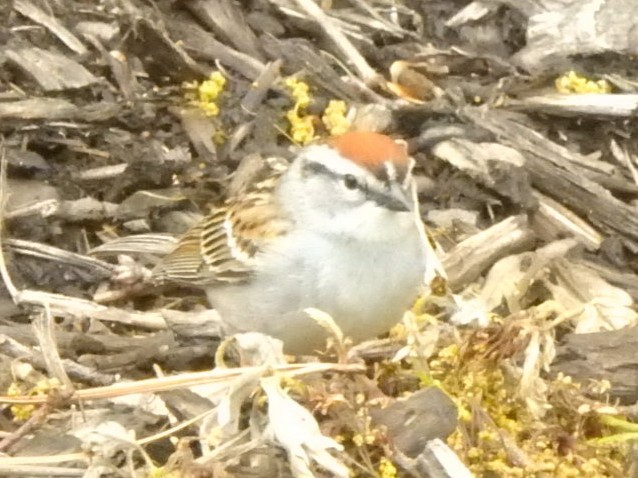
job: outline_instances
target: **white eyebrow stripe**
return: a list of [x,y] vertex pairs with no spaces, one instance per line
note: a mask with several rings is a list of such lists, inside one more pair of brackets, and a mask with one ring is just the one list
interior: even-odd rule
[[415,160],[412,158],[410,158],[407,164],[406,172],[402,182],[403,187],[408,187],[412,178],[412,171],[415,165]]
[[409,158],[407,164],[407,169],[404,176],[403,164],[398,167],[397,164],[390,160],[383,162],[383,169],[387,176],[387,181],[378,177],[374,172],[362,165],[354,163],[351,160],[343,161],[344,158],[335,150],[324,145],[314,145],[306,148],[303,154],[305,161],[308,165],[314,164],[319,166],[336,177],[341,177],[347,174],[352,174],[358,177],[365,175],[368,186],[379,190],[383,190],[387,188],[389,182],[399,182],[404,188],[410,184],[411,172],[414,162],[414,158]]
[[387,161],[384,164],[384,165],[388,179],[389,182],[395,182],[397,179],[397,171],[396,167],[393,162]]

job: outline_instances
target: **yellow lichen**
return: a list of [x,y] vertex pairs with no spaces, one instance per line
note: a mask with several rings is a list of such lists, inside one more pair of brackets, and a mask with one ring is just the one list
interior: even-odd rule
[[573,71],[569,71],[555,80],[555,86],[558,92],[563,94],[576,93],[611,93],[611,85],[605,80],[592,80],[580,75]]
[[[35,405],[12,405],[10,408],[14,421],[19,422],[23,422],[29,419],[32,415],[35,410]],[[12,382],[9,387],[7,391],[7,396],[20,396],[25,394],[23,388],[17,382]]]
[[379,463],[378,469],[380,478],[397,478],[397,469],[395,465],[391,461],[384,457],[382,457]]
[[203,111],[206,116],[217,116],[219,113],[219,108],[217,101],[226,84],[226,78],[219,72],[212,72],[208,79],[201,82],[185,83],[181,86],[186,90],[185,97],[189,103],[197,107]]
[[284,114],[290,125],[290,137],[292,141],[303,146],[317,139],[317,133],[314,126],[323,124],[330,135],[339,135],[348,131],[350,127],[350,123],[346,117],[347,110],[347,106],[345,102],[340,100],[330,100],[321,117],[314,115],[308,114],[307,109],[312,102],[309,84],[294,77],[289,77],[284,80],[284,84],[288,89],[294,102],[293,107]]
[[322,121],[330,134],[331,135],[339,135],[348,131],[351,125],[346,116],[347,110],[347,106],[345,102],[340,100],[330,100],[328,105],[324,111],[322,118]]
[[178,478],[184,475],[178,470],[167,470],[166,467],[158,467],[152,466],[148,474],[148,478]]
[[284,80],[284,84],[288,88],[295,103],[293,107],[285,114],[290,124],[290,133],[292,140],[296,143],[303,145],[315,140],[314,117],[305,114],[305,109],[311,104],[311,97],[308,84],[293,77],[289,77]]
[[[59,389],[61,385],[57,379],[53,378],[54,379],[45,379],[38,381],[32,389],[25,393],[25,388],[16,382],[12,382],[9,387],[7,393],[8,396],[22,396],[20,395],[38,396],[47,395],[52,390]],[[36,408],[34,405],[14,405],[10,407],[15,421],[22,422],[30,419]]]
[[[448,438],[448,443],[459,455],[475,476],[493,475],[497,476],[543,478],[550,476],[563,478],[576,477],[602,477],[623,476],[615,472],[616,464],[621,464],[627,449],[622,447],[622,440],[596,440],[595,445],[583,435],[582,416],[578,414],[576,398],[584,392],[564,375],[547,384],[556,396],[564,396],[565,409],[561,408],[561,402],[551,402],[553,406],[542,421],[538,420],[529,412],[524,399],[517,392],[518,380],[496,361],[483,358],[486,350],[485,344],[471,342],[461,350],[454,344],[443,348],[428,361],[431,375],[457,404],[459,418],[459,429]],[[527,467],[513,461],[504,443],[509,439],[528,460]],[[608,420],[626,433],[625,422]],[[567,440],[568,445],[560,446],[561,440]]]
[[216,129],[213,135],[213,141],[216,145],[220,145],[224,144],[227,139],[227,133],[220,129]]
[[300,116],[296,109],[292,109],[286,113],[286,117],[290,123],[291,127],[290,132],[292,140],[296,143],[304,145],[309,143],[315,139],[315,130],[312,116]]
[[310,105],[311,101],[311,97],[309,91],[309,86],[306,82],[301,81],[294,77],[289,77],[284,80],[284,84],[290,89],[291,95],[295,101],[295,108],[304,109]]

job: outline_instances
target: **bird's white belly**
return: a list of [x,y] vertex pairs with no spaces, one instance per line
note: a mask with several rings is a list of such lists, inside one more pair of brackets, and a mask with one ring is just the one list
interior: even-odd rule
[[343,241],[329,241],[321,237],[307,237],[303,241],[291,240],[295,244],[304,244],[303,249],[296,250],[285,244],[277,251],[269,251],[278,258],[269,262],[271,266],[254,277],[249,284],[241,286],[227,286],[209,290],[209,298],[229,327],[229,332],[258,331],[282,339],[289,353],[308,353],[324,347],[327,333],[303,312],[307,307],[314,307],[330,314],[346,336],[358,341],[372,338],[386,331],[396,323],[415,298],[422,280],[425,266],[423,248],[415,227],[407,230],[400,241],[347,243]]

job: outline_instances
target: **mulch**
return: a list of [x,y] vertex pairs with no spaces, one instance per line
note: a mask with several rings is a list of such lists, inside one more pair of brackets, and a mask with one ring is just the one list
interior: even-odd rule
[[[625,476],[634,460],[625,441],[602,440],[619,432],[637,412],[638,232],[638,145],[635,134],[638,74],[621,33],[634,31],[633,3],[611,28],[607,10],[621,8],[608,0],[593,19],[599,42],[579,33],[588,2],[572,2],[551,18],[531,2],[401,1],[394,2],[285,0],[67,1],[10,0],[0,6],[0,139],[3,204],[0,316],[0,476],[152,476],[317,476],[435,476],[514,476],[517,469],[539,477],[568,466],[585,476]],[[246,158],[292,157],[300,145],[333,133],[325,110],[337,101],[344,101],[349,128],[380,131],[405,140],[415,161],[422,216],[447,276],[430,300],[420,301],[390,336],[354,348],[335,331],[332,349],[324,355],[286,360],[268,339],[236,344],[223,341],[201,291],[150,282],[150,271],[181,235],[226,195],[231,178]],[[309,101],[298,109],[306,131],[297,131],[289,113],[300,105],[289,80],[308,86]],[[218,82],[219,95],[201,96],[206,81]],[[544,449],[533,449],[534,434],[546,441]]]

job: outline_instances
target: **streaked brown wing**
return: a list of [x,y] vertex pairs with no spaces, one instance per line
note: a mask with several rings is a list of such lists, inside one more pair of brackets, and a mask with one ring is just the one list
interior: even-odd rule
[[255,183],[239,197],[229,198],[223,206],[215,210],[201,222],[183,236],[173,251],[166,256],[153,272],[153,277],[160,281],[171,281],[189,285],[204,286],[225,283],[239,283],[248,279],[254,268],[257,254],[269,241],[286,232],[290,222],[284,217],[272,194],[277,181],[283,171],[273,171],[273,175],[264,180]]

